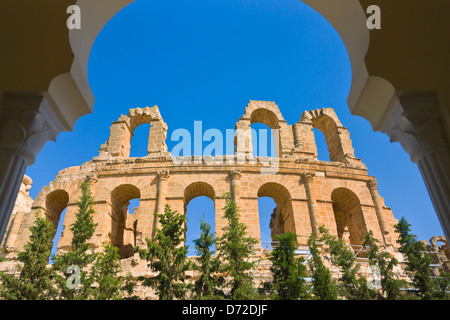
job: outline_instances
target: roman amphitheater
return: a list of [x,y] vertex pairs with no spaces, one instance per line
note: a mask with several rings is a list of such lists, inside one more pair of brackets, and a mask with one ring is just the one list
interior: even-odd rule
[[[270,227],[272,235],[294,232],[298,237],[299,249],[307,249],[307,241],[311,233],[318,235],[318,226],[323,225],[353,248],[357,256],[362,244],[361,236],[371,230],[386,248],[401,261],[394,226],[397,220],[378,192],[376,179],[368,174],[366,166],[356,157],[347,128],[342,125],[332,108],[304,111],[298,123],[288,125],[275,102],[251,100],[236,123],[235,155],[173,157],[166,147],[167,126],[157,106],[131,109],[127,115],[122,115],[111,125],[109,140],[100,147],[99,155],[86,163],[60,171],[54,181],[44,188],[34,200],[27,195],[32,179],[25,177],[2,245],[8,259],[0,269],[13,271],[16,250],[21,250],[27,241],[37,212],[44,214],[57,226],[62,212],[66,209],[62,235],[58,243],[58,251],[71,250],[71,232],[68,227],[74,222],[77,207],[76,202],[81,195],[80,186],[87,179],[90,183],[94,200],[95,220],[98,226],[90,244],[93,250],[100,250],[104,241],[109,241],[119,248],[124,270],[136,276],[147,273],[146,265],[133,250],[134,246],[145,247],[145,238],[152,238],[157,222],[153,213],[163,211],[165,204],[181,213],[186,213],[188,202],[199,196],[207,196],[214,202],[216,235],[220,235],[226,222],[222,217],[226,193],[230,193],[241,209],[241,218],[253,238],[260,239],[260,220],[257,203],[260,197],[272,197],[277,205],[271,216]],[[278,152],[276,158],[253,157],[250,131],[252,123],[264,123],[277,133]],[[135,128],[149,122],[148,155],[144,157],[130,157],[131,141]],[[313,128],[318,129],[324,134],[328,148],[330,161],[317,160],[317,150]],[[139,205],[132,214],[128,214],[128,206],[131,199],[139,199]],[[436,241],[446,242],[444,237],[434,239],[431,247],[437,251]],[[446,244],[441,259],[448,259],[450,253]],[[448,260],[444,265],[448,269]]]

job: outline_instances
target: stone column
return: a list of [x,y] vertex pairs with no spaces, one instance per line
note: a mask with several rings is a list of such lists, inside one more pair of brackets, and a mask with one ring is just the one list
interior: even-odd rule
[[434,92],[409,92],[402,95],[399,99],[402,109],[392,128],[387,130],[392,142],[396,141],[401,143],[402,147],[407,151],[410,156],[412,161],[417,164],[422,175],[447,240],[450,240],[450,145],[444,133],[441,110],[440,111],[438,100]]
[[162,153],[167,152],[166,137],[167,128],[167,124],[160,119],[156,119],[151,121],[150,122],[150,128],[148,144],[148,155],[153,156],[161,156]]
[[373,202],[375,206],[375,209],[379,224],[384,243],[387,244],[391,244],[390,237],[388,237],[389,231],[383,212],[378,193],[377,187],[377,183],[375,179],[372,179],[366,182],[369,189],[372,199]]
[[303,147],[302,144],[301,138],[302,134],[302,130],[301,125],[300,123],[296,123],[291,127],[293,128],[294,146],[295,148],[300,149]]
[[312,191],[311,184],[315,176],[315,174],[310,172],[305,172],[301,174],[301,176],[304,183],[304,184],[307,197],[308,208],[309,210],[311,223],[312,231],[316,240],[318,239],[320,235],[318,227],[318,223],[316,205],[316,201],[314,195]]
[[235,202],[238,207],[239,205],[240,200],[239,187],[239,183],[241,175],[242,175],[241,170],[233,170],[230,172],[231,180],[231,194],[232,198]]
[[6,230],[25,171],[28,166],[34,163],[36,157],[46,142],[50,140],[54,141],[59,132],[64,129],[49,106],[40,94],[26,93],[13,93],[5,95],[3,109],[0,120],[0,244]]
[[[158,177],[157,196],[156,213],[160,214],[164,214],[165,198],[166,198],[167,188],[167,182],[170,176],[170,172],[167,170],[162,170],[157,172]],[[159,220],[155,217],[153,232],[153,238],[155,235],[155,229],[161,227]]]
[[250,119],[241,118],[236,124],[235,129],[236,129],[235,140],[235,149],[236,159],[237,163],[245,163],[247,157],[252,157],[252,140],[251,123]]

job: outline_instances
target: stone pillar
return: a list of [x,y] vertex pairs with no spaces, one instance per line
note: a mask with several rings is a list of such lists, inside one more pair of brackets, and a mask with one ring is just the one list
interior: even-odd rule
[[235,202],[238,207],[239,205],[240,199],[239,188],[239,184],[241,175],[241,170],[233,170],[230,172],[231,180],[231,194],[232,198]]
[[46,142],[50,140],[55,141],[56,137],[60,131],[64,129],[49,106],[40,94],[26,93],[5,94],[3,110],[0,120],[0,244],[6,230],[25,171],[28,166],[34,163],[36,157]]
[[237,163],[245,163],[247,157],[252,157],[252,142],[251,123],[250,119],[241,118],[236,124],[235,129],[236,127],[235,144],[235,152],[237,160]]
[[107,149],[111,157],[116,158],[127,158],[130,156],[131,144],[132,133],[130,127],[130,120],[128,116],[122,115],[117,121],[113,122],[110,128],[110,137],[109,137]]
[[372,180],[367,181],[367,184],[373,201],[381,232],[385,245],[390,245],[392,244],[389,235],[388,237],[389,231],[383,212],[382,206],[379,199],[377,187],[377,183],[375,179],[370,179]]
[[[170,176],[170,172],[167,170],[162,170],[157,172],[158,178],[156,209],[156,213],[160,214],[164,214],[164,208],[166,201],[165,201],[167,189],[167,180],[168,180]],[[155,235],[155,229],[158,228],[158,230],[161,226],[158,218],[155,216],[154,226],[153,231],[153,238]]]
[[316,201],[314,195],[312,191],[311,184],[315,176],[315,174],[310,172],[305,172],[301,174],[301,176],[304,183],[304,184],[307,197],[308,208],[309,210],[312,230],[315,238],[318,239],[320,235],[318,225],[317,211],[316,206],[317,208]]
[[291,127],[293,128],[294,146],[295,148],[300,149],[302,148],[302,143],[301,139],[302,131],[301,125],[300,123],[296,123]]
[[450,145],[445,136],[442,120],[442,115],[439,107],[437,98],[434,92],[412,92],[402,94],[399,99],[402,109],[391,130],[385,129],[390,136],[392,142],[400,142],[403,148],[407,151],[410,156],[412,161],[417,164],[424,180],[445,235],[448,241],[450,237]]
[[150,121],[150,128],[148,146],[148,155],[153,156],[160,156],[162,153],[167,152],[167,146],[165,140],[166,140],[167,124],[160,119],[157,119]]

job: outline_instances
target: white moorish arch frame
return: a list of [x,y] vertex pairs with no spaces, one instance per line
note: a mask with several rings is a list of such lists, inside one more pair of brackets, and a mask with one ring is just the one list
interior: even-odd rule
[[[446,236],[450,239],[450,171],[449,126],[445,127],[446,116],[442,121],[438,110],[438,101],[434,92],[398,92],[388,80],[370,75],[365,64],[365,58],[370,44],[370,32],[366,26],[367,16],[359,0],[302,0],[325,18],[339,34],[348,52],[352,70],[352,82],[347,104],[352,114],[361,116],[369,121],[375,131],[381,131],[389,135],[392,141],[398,141],[410,155],[413,162],[417,163],[424,179]],[[0,242],[5,231],[26,167],[31,164],[46,142],[52,140],[62,131],[71,131],[75,123],[81,116],[92,112],[95,99],[89,87],[87,75],[89,56],[95,40],[102,29],[116,14],[135,0],[79,0],[75,3],[80,7],[83,14],[81,30],[69,30],[70,47],[74,57],[70,70],[55,77],[49,84],[47,92],[16,93],[4,96],[1,102],[8,108],[20,109],[20,116],[10,117],[0,121]]]

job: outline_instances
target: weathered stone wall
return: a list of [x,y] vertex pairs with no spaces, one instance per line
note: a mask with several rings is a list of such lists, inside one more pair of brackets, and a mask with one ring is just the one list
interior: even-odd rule
[[[260,221],[258,203],[259,197],[272,197],[277,205],[271,219],[272,235],[293,232],[297,234],[299,247],[305,246],[312,232],[317,233],[318,225],[325,225],[330,231],[356,247],[362,244],[360,237],[369,230],[392,250],[397,247],[395,234],[393,226],[397,221],[378,193],[375,178],[368,175],[366,166],[355,156],[348,131],[341,123],[331,108],[304,111],[298,123],[290,125],[285,121],[278,107],[274,102],[250,101],[243,115],[236,123],[236,134],[234,155],[207,157],[185,157],[181,163],[174,160],[165,143],[167,128],[157,107],[132,109],[112,124],[109,140],[99,148],[99,156],[81,165],[61,170],[54,181],[42,189],[29,210],[14,219],[11,229],[15,236],[6,240],[11,248],[21,250],[29,237],[29,227],[33,224],[36,212],[48,217],[57,227],[62,211],[66,209],[63,232],[58,244],[58,250],[70,250],[72,236],[69,226],[74,222],[77,209],[76,202],[81,194],[81,184],[86,180],[90,181],[95,213],[94,219],[98,226],[91,242],[92,250],[100,250],[105,240],[119,247],[124,266],[141,274],[145,269],[133,254],[133,246],[146,246],[145,238],[153,239],[156,222],[154,212],[163,212],[165,203],[184,215],[189,202],[197,196],[206,196],[214,201],[216,234],[220,236],[226,222],[222,217],[226,193],[230,193],[240,208],[242,221],[248,226],[248,231],[255,239],[260,239]],[[279,148],[276,159],[252,156],[251,137],[245,130],[250,130],[251,123],[262,122],[275,132],[274,136],[279,137]],[[150,122],[148,157],[130,158],[131,141],[135,127]],[[324,133],[328,146],[331,161],[318,161],[313,128],[317,128]],[[128,206],[131,199],[139,199],[139,205],[131,216],[128,212]]]

